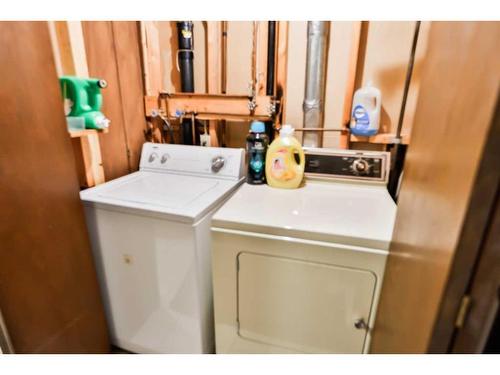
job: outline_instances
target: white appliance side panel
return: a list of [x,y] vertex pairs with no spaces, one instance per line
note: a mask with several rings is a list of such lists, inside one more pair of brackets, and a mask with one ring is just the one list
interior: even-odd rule
[[291,349],[306,353],[362,353],[367,330],[353,328],[356,320],[361,318],[365,320],[369,317],[376,279],[371,272],[282,257],[242,252],[238,256],[238,309],[239,335],[244,338]]
[[199,289],[201,325],[203,353],[215,353],[214,317],[213,306],[212,268],[211,238],[210,231],[211,219],[213,215],[213,210],[194,226],[195,230],[196,251],[197,265],[197,274]]
[[191,225],[152,218],[121,213],[85,206],[86,217],[91,239],[93,251],[113,342],[123,348],[131,351],[147,353],[203,353],[201,330],[200,302],[198,287],[197,263],[193,229]]

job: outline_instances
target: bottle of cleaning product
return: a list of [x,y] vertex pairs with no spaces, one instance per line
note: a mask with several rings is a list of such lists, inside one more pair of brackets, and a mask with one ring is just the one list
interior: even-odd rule
[[250,184],[265,184],[265,170],[266,154],[269,143],[269,139],[265,131],[265,123],[258,121],[253,121],[251,125],[250,131],[246,139],[247,143],[248,170],[247,177],[247,182]]
[[381,108],[381,93],[379,89],[372,86],[371,81],[367,85],[357,90],[354,95],[353,100],[350,128],[352,134],[362,136],[372,136],[377,134],[379,128]]
[[110,120],[105,117],[101,110],[103,99],[101,89],[107,87],[107,83],[104,79],[90,78],[83,78],[71,76],[64,76],[59,78],[63,97],[65,104],[65,112],[67,112],[67,116],[76,116],[85,118],[85,127],[88,129],[105,129],[109,127]]
[[[297,139],[293,136],[294,128],[290,125],[283,125],[280,131],[279,137],[274,140],[269,147],[266,159],[266,175],[267,183],[273,187],[291,189],[297,188],[301,184],[304,174],[305,158],[303,150]],[[296,158],[298,155],[298,161]]]

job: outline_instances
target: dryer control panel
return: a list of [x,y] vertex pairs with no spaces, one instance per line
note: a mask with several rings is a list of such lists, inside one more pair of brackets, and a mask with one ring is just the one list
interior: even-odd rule
[[311,177],[358,180],[387,183],[389,171],[390,153],[386,152],[381,152],[350,150],[346,150],[315,148],[304,148],[306,158],[305,167],[305,172],[306,176]]

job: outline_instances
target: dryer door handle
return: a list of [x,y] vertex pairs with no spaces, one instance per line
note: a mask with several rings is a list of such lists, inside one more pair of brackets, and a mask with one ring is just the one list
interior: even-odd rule
[[364,319],[365,318],[358,318],[354,323],[354,327],[359,330],[368,330],[368,326]]

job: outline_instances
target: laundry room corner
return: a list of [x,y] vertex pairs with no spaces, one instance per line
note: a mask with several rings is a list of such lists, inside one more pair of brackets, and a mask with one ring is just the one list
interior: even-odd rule
[[8,363],[44,368],[50,360],[87,374],[91,371],[142,371],[202,369],[208,373],[282,371],[320,371],[347,368],[384,373],[414,371],[458,372],[472,368],[496,368],[500,363],[500,228],[498,195],[500,164],[500,24],[493,9],[484,16],[466,9],[461,16],[436,4],[422,16],[404,9],[392,16],[384,0],[370,8],[357,8],[344,15],[314,1],[293,12],[295,5],[249,3],[231,13],[229,4],[199,2],[163,4],[145,2],[134,7],[98,4],[68,11],[68,4],[23,17],[18,13],[0,23],[0,370]]

